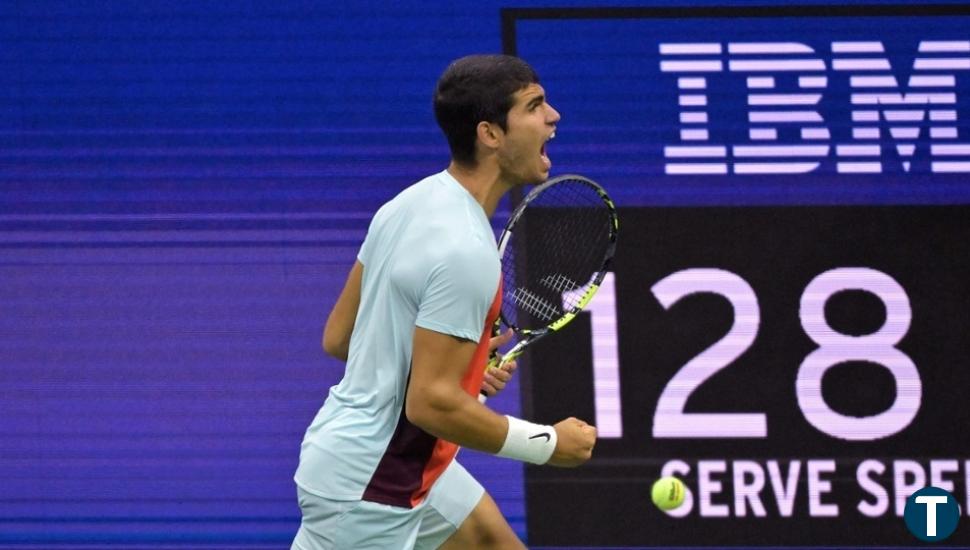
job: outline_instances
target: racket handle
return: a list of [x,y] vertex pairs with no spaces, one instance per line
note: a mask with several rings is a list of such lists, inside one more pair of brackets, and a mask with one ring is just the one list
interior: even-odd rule
[[[486,371],[491,368],[502,368],[506,364],[521,355],[525,347],[517,345],[507,353],[501,357],[499,357],[497,352],[493,351],[490,355],[489,360],[486,366]],[[484,404],[487,398],[487,394],[482,390],[480,390],[479,401]]]

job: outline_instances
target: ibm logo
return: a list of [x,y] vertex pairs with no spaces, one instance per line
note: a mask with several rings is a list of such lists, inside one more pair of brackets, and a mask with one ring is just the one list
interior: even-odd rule
[[[837,173],[882,173],[888,162],[900,163],[903,171],[910,172],[917,139],[929,140],[930,169],[934,173],[970,173],[970,143],[957,143],[956,71],[970,71],[970,41],[921,41],[908,79],[903,87],[894,75],[882,42],[831,42],[831,58],[829,63],[809,45],[793,42],[722,43],[660,43],[661,71],[677,76],[680,111],[680,143],[664,147],[666,174],[801,174],[814,171],[834,152]],[[736,145],[720,143],[709,134],[708,83],[713,73],[736,73],[746,81],[749,143]],[[817,107],[833,75],[848,77],[851,103],[851,140],[833,143],[831,131]],[[899,158],[882,160],[881,144],[886,129]],[[784,140],[779,140],[779,130],[785,132]]]

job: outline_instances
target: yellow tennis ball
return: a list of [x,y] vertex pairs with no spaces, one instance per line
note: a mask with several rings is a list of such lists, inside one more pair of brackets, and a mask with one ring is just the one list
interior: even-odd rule
[[653,503],[661,510],[668,511],[677,508],[683,503],[685,496],[685,487],[682,481],[675,477],[669,476],[658,479],[652,486],[651,494]]

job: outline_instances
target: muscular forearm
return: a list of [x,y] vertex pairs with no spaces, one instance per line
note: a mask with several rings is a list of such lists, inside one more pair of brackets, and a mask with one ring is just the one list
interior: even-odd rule
[[447,388],[424,388],[420,389],[412,387],[408,393],[406,414],[411,422],[432,435],[452,442],[461,446],[496,454],[504,443],[508,427],[508,420],[503,416],[495,413],[483,405],[475,398],[453,387]]

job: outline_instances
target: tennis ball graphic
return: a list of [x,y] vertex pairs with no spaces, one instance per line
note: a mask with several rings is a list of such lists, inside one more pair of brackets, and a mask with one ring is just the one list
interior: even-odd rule
[[675,477],[668,476],[658,479],[652,486],[651,494],[653,503],[660,509],[664,511],[668,511],[677,508],[683,503],[685,496],[685,487],[682,481]]

